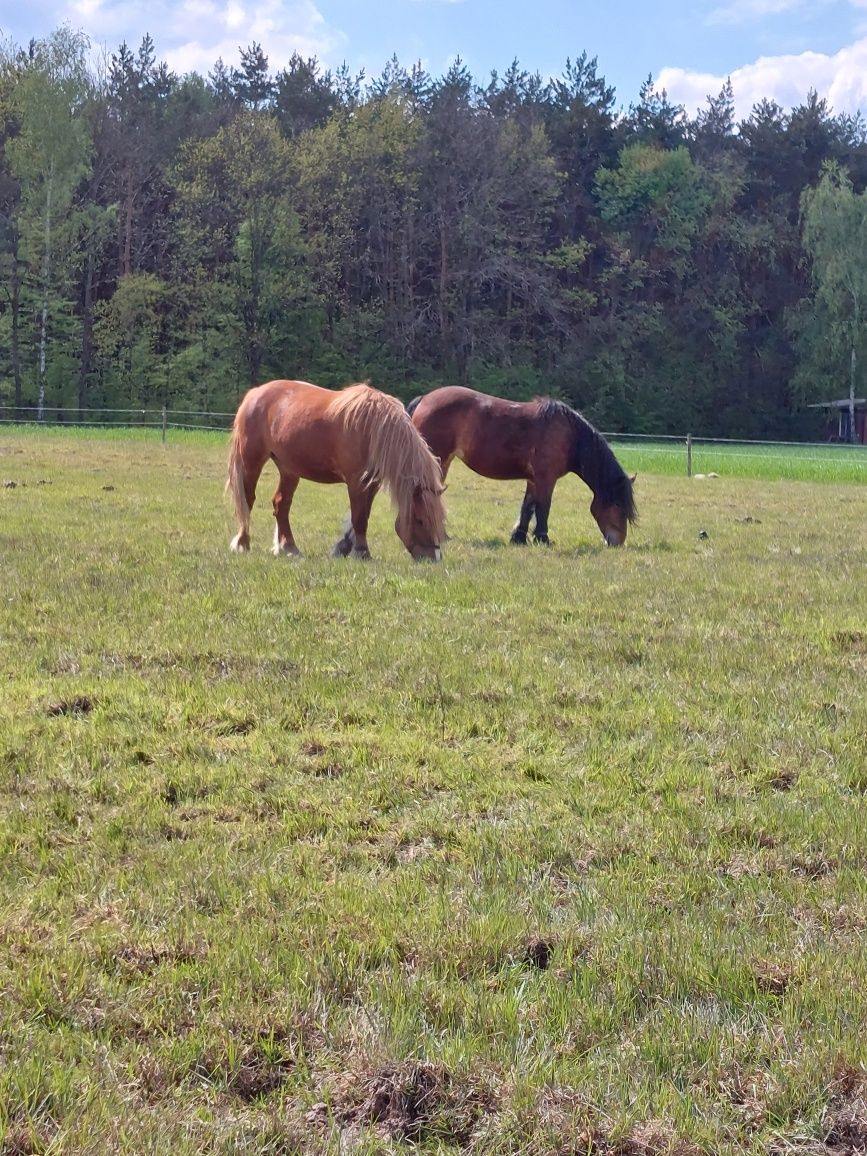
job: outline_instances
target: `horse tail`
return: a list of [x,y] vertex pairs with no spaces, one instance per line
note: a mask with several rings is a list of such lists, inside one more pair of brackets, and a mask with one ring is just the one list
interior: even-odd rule
[[424,395],[418,395],[409,401],[405,406],[407,414],[411,417],[421,401]]
[[246,474],[241,445],[244,408],[243,403],[238,411],[234,420],[229,455],[225,490],[231,494],[239,524],[239,532],[232,544],[233,549],[240,550],[246,549],[248,544],[251,512],[246,493]]

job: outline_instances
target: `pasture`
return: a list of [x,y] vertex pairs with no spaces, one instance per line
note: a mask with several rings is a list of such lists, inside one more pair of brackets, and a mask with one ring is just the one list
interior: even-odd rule
[[[165,448],[150,434],[1,432],[0,503],[0,894],[0,1153],[466,1153],[470,1156],[859,1153],[867,1143],[867,491],[862,484],[723,476],[702,481],[641,471],[635,488],[641,519],[623,550],[605,550],[588,510],[590,493],[573,477],[558,485],[551,514],[552,549],[507,546],[523,487],[480,480],[456,464],[447,491],[451,534],[441,566],[414,564],[395,535],[388,500],[378,497],[369,529],[373,563],[328,558],[346,509],[345,489],[301,483],[292,512],[301,561],[270,557],[272,469],[261,480],[249,556],[228,553],[234,522],[222,494],[227,438],[173,432]],[[654,469],[615,445],[625,468]]]

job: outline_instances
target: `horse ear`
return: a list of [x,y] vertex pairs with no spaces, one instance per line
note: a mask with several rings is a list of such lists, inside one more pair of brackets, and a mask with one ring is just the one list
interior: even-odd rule
[[632,484],[634,484],[637,478],[637,473],[636,473],[632,475],[631,475],[629,479]]

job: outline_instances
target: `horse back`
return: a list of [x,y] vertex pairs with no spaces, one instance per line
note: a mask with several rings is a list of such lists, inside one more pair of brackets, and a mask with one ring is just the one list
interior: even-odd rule
[[328,411],[338,393],[304,381],[280,379],[250,389],[243,399],[236,419],[248,453],[255,458],[273,458],[281,470],[316,481],[331,482],[341,481],[356,464],[337,437],[337,426]]
[[536,403],[517,403],[458,386],[434,390],[422,398],[412,415],[413,423],[425,439],[433,452],[444,464],[457,456],[473,471],[489,478],[510,479],[528,478],[534,474],[537,456],[538,424]]

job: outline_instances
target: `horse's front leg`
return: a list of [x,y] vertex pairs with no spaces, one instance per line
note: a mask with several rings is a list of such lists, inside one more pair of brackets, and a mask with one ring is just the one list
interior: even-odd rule
[[510,541],[514,544],[526,545],[530,521],[536,507],[536,498],[533,483],[528,481],[518,520],[511,534]]
[[548,534],[548,520],[553,494],[553,487],[546,488],[536,497],[535,508],[535,523],[533,535],[535,543],[550,545],[550,540]]
[[272,551],[277,556],[282,555],[299,556],[300,552],[295,542],[289,521],[289,512],[299,481],[299,477],[286,475],[281,472],[278,487],[273,497],[272,503],[276,521]]
[[334,546],[332,552],[333,556],[350,556],[366,560],[371,557],[366,538],[367,530],[372,504],[378,489],[376,485],[363,480],[348,482],[350,505],[349,523],[343,535]]

